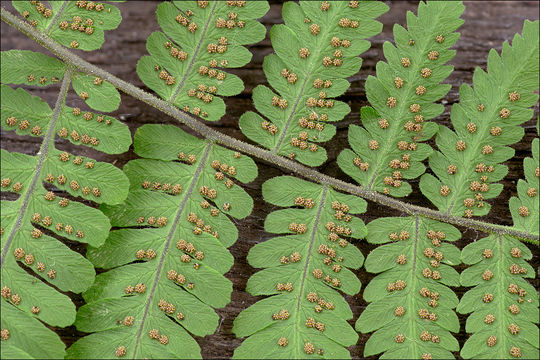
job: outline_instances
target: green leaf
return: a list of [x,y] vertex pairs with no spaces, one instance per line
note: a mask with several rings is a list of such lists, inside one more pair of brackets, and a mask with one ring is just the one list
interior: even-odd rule
[[343,94],[350,87],[346,78],[358,73],[362,61],[358,56],[370,48],[370,41],[363,40],[376,35],[382,31],[382,24],[374,19],[388,11],[388,6],[380,2],[363,2],[352,6],[345,2],[330,2],[327,8],[318,2],[301,1],[299,5],[290,1],[283,5],[283,13],[284,25],[274,25],[270,33],[270,38],[276,53],[265,56],[263,68],[267,79],[274,91],[267,86],[259,85],[253,91],[253,100],[256,108],[264,117],[252,112],[247,112],[239,119],[239,125],[242,131],[249,139],[281,155],[285,155],[309,166],[319,166],[327,159],[326,150],[315,143],[328,141],[334,136],[336,129],[334,125],[327,123],[342,120],[350,111],[348,104],[332,99]]
[[[21,358],[26,359],[33,358],[37,359],[56,358],[64,358],[64,344],[56,334],[51,330],[45,327],[37,320],[18,310],[2,298],[1,327],[9,330],[9,337],[6,341],[2,340],[1,357],[5,359],[10,359]],[[63,295],[64,299],[54,299],[67,301],[73,307],[71,313],[74,315],[75,310],[68,297]],[[23,333],[27,336],[17,336]]]
[[[474,89],[465,84],[460,87],[460,103],[452,105],[451,118],[454,132],[441,125],[436,141],[440,152],[434,152],[430,158],[429,164],[439,181],[426,174],[421,178],[420,189],[439,209],[453,215],[466,217],[486,215],[491,207],[485,200],[496,198],[504,188],[498,183],[508,172],[507,166],[499,164],[514,156],[514,150],[508,146],[519,141],[525,132],[519,125],[531,119],[533,112],[532,107],[537,104],[538,96],[535,92],[539,87],[538,81],[539,71],[539,22],[525,21],[521,35],[515,34],[511,47],[507,42],[503,43],[501,56],[493,48],[488,56],[487,73],[478,67],[475,71],[473,81]],[[512,200],[511,206],[515,211],[518,207],[516,200]]]
[[538,192],[540,188],[539,173],[539,169],[538,165],[540,161],[539,139],[535,138],[532,143],[532,158],[529,157],[524,159],[523,167],[525,175],[525,180],[519,179],[517,186],[518,197],[511,197],[509,204],[510,211],[514,222],[514,226],[519,229],[527,231],[532,234],[539,234],[539,209]]
[[87,105],[96,110],[106,112],[111,112],[118,109],[120,102],[120,95],[117,89],[110,83],[102,80],[101,78],[92,76],[82,73],[77,73],[73,76],[72,83],[73,88],[78,95],[85,101]]
[[262,17],[270,8],[266,1],[255,1],[247,2],[242,5],[231,5],[223,1],[198,2],[174,1],[160,3],[157,10],[157,20],[163,32],[154,32],[147,39],[147,50],[151,56],[142,56],[137,65],[137,72],[144,83],[161,97],[179,108],[210,121],[218,121],[225,113],[225,103],[220,97],[238,95],[244,88],[243,81],[237,76],[223,70],[241,67],[250,62],[252,54],[243,46],[261,41],[266,33],[265,27],[255,19]]
[[62,79],[66,70],[66,65],[59,60],[36,52],[25,50],[10,50],[1,52],[1,78],[3,83],[22,84],[28,85],[47,86],[51,84],[56,83]]
[[112,30],[118,27],[122,19],[120,12],[116,7],[108,4],[85,1],[52,1],[47,5],[41,2],[32,3],[27,1],[12,1],[12,4],[27,21],[45,34],[64,46],[87,51],[97,50],[104,44],[104,30]]
[[[45,326],[67,327],[75,321],[75,307],[70,298],[61,292],[80,293],[89,288],[95,280],[95,271],[92,263],[66,245],[65,241],[87,243],[92,246],[101,246],[107,237],[111,226],[109,220],[101,211],[78,200],[78,196],[96,203],[120,204],[127,196],[128,178],[113,165],[59,151],[54,148],[55,133],[68,136],[67,129],[92,129],[88,123],[81,126],[76,124],[75,116],[68,116],[64,101],[72,75],[63,64],[36,52],[2,52],[2,59],[8,59],[8,71],[2,73],[0,116],[3,130],[14,130],[21,135],[31,134],[39,139],[41,146],[36,156],[0,150],[0,164],[2,197],[0,222],[2,309],[2,358],[59,358],[65,355],[65,346],[57,334]],[[62,86],[53,112],[46,102],[20,88],[14,89],[3,83],[26,83],[23,76],[33,64],[37,75],[56,76],[63,78]],[[126,126],[115,121],[106,135],[97,137],[91,131],[80,140],[103,151],[117,153],[128,148],[131,142],[129,131]],[[42,65],[37,61],[43,61],[43,72],[38,72]],[[4,340],[5,330],[9,332],[9,337]]]
[[[238,231],[231,218],[242,219],[251,213],[254,200],[237,184],[251,182],[257,175],[256,163],[248,157],[192,136],[174,126],[144,125],[137,130],[135,137],[135,152],[146,159],[132,160],[123,168],[131,183],[129,195],[123,204],[114,206],[101,206],[115,228],[103,246],[89,248],[87,256],[95,266],[109,270],[97,276],[95,284],[83,294],[87,304],[80,308],[75,324],[80,331],[93,333],[80,339],[67,350],[69,358],[115,358],[115,351],[123,345],[129,357],[200,358],[200,349],[192,335],[203,336],[213,333],[218,325],[218,316],[213,309],[223,307],[229,303],[233,284],[223,276],[233,264],[233,256],[226,250],[237,240]],[[152,339],[149,335],[154,328],[162,338]],[[161,344],[166,337],[168,345]]]
[[[97,113],[87,112],[81,112],[79,108],[72,108],[67,106],[63,106],[59,115],[57,126],[59,136],[65,138],[75,145],[83,145],[110,154],[119,154],[127,151],[131,143],[131,134],[128,127],[113,117]],[[91,140],[95,138],[97,142]]]
[[453,309],[458,305],[458,298],[448,286],[459,286],[459,274],[451,267],[460,264],[460,251],[448,242],[458,240],[461,236],[459,230],[448,224],[416,216],[418,217],[379,218],[369,223],[367,241],[376,244],[385,244],[370,252],[365,263],[366,271],[379,274],[364,289],[364,299],[370,303],[360,316],[356,323],[356,329],[364,334],[375,331],[366,342],[364,352],[366,357],[382,353],[381,358],[403,359],[420,358],[430,354],[434,358],[453,358],[452,351],[459,351],[459,345],[451,332],[459,332],[459,321]]
[[32,95],[20,88],[14,89],[6,85],[2,84],[0,93],[1,99],[0,107],[2,120],[0,124],[4,130],[15,130],[18,135],[22,135],[43,136],[43,131],[48,125],[52,116],[52,111],[48,104],[40,98]]
[[361,283],[351,269],[358,269],[363,263],[363,254],[345,238],[360,239],[367,235],[363,221],[353,215],[365,212],[367,204],[363,199],[337,192],[331,188],[289,176],[281,176],[266,181],[263,185],[263,198],[271,204],[288,208],[271,212],[265,220],[265,231],[277,234],[285,234],[255,245],[249,252],[248,259],[251,266],[265,268],[248,279],[247,291],[254,295],[271,295],[241,312],[235,320],[233,330],[238,337],[248,337],[235,351],[234,358],[303,358],[314,353],[330,358],[349,358],[351,354],[344,348],[356,344],[358,336],[347,322],[353,316],[349,306],[337,290],[353,295],[359,292]]
[[459,313],[466,314],[471,313],[466,322],[466,331],[473,334],[466,342],[460,353],[463,358],[511,358],[520,356],[524,358],[539,358],[539,340],[538,333],[539,303],[538,294],[535,288],[523,278],[535,278],[535,270],[526,262],[532,258],[531,251],[521,242],[508,236],[491,235],[468,245],[462,251],[463,262],[472,265],[461,273],[461,285],[474,287],[463,295],[457,309]]
[[405,180],[416,178],[425,172],[425,167],[421,162],[429,156],[432,150],[430,145],[420,143],[430,139],[437,130],[436,125],[427,121],[441,115],[445,107],[435,103],[449,91],[451,86],[447,84],[441,84],[452,72],[454,66],[444,65],[455,56],[455,51],[450,49],[459,39],[460,34],[455,31],[464,23],[460,17],[464,10],[463,3],[456,1],[432,1],[427,3],[419,2],[417,17],[411,12],[407,12],[407,30],[396,24],[393,29],[395,46],[388,42],[384,42],[383,49],[387,62],[377,62],[377,77],[369,76],[366,82],[366,94],[371,106],[362,108],[361,115],[363,128],[352,124],[349,129],[349,141],[353,151],[346,149],[338,156],[338,163],[343,171],[364,187],[399,197],[408,195],[413,190]]

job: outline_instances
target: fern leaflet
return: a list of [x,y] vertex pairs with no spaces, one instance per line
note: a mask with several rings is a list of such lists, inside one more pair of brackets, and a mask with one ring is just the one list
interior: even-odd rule
[[490,205],[483,200],[497,197],[503,189],[502,184],[495,183],[503,178],[507,173],[507,167],[499,164],[514,156],[514,150],[505,145],[513,144],[522,138],[524,131],[519,125],[532,118],[533,112],[532,107],[538,100],[538,95],[533,92],[538,89],[539,61],[539,22],[524,21],[523,36],[515,35],[512,47],[505,41],[501,57],[492,49],[488,57],[488,73],[477,67],[473,76],[474,89],[465,84],[460,87],[460,103],[452,106],[451,119],[455,132],[443,126],[440,127],[436,142],[440,152],[434,152],[429,159],[429,164],[437,178],[429,174],[423,175],[420,182],[420,189],[440,210],[458,216],[470,217],[474,215],[480,216],[489,213]]
[[511,197],[509,207],[511,212],[515,227],[525,230],[533,234],[539,234],[539,217],[535,215],[540,214],[539,209],[538,191],[539,189],[539,176],[540,170],[538,166],[540,162],[539,139],[535,138],[532,143],[532,152],[533,158],[525,158],[523,165],[526,180],[520,179],[517,185],[518,197]]
[[[464,248],[462,258],[465,263],[473,265],[461,274],[461,283],[466,286],[476,286],[464,295],[458,307],[458,311],[465,314],[472,313],[467,320],[466,331],[473,334],[467,341],[460,352],[463,358],[506,358],[510,357],[537,358],[539,345],[538,328],[533,324],[538,323],[538,294],[535,288],[523,278],[535,278],[535,271],[526,261],[532,258],[531,252],[524,244],[507,236],[491,235]],[[538,201],[537,194],[539,187],[538,174],[539,152],[539,141],[537,137],[532,144],[533,158],[524,158],[524,169],[526,181],[520,179],[517,186],[519,197],[510,198],[510,209],[516,227],[538,234]]]
[[119,25],[122,19],[120,12],[116,7],[108,4],[98,3],[90,1],[48,1],[50,8],[40,1],[12,1],[13,5],[28,22],[46,35],[57,41],[61,44],[73,48],[87,51],[96,50],[100,48],[104,42],[104,31],[116,29]]
[[434,103],[446,94],[452,86],[440,83],[449,76],[454,66],[444,65],[454,57],[456,51],[448,49],[459,40],[459,33],[454,32],[464,22],[459,18],[465,9],[461,2],[434,1],[426,4],[420,1],[417,18],[411,11],[407,13],[408,31],[399,25],[394,25],[394,38],[397,48],[388,42],[384,43],[383,50],[388,63],[380,61],[377,65],[377,78],[370,76],[366,81],[366,95],[372,106],[363,108],[361,112],[363,128],[355,125],[349,126],[349,140],[352,150],[345,150],[338,156],[338,163],[343,171],[367,188],[395,196],[407,196],[411,191],[411,185],[402,179],[413,179],[425,172],[425,166],[420,162],[430,155],[432,150],[430,146],[421,142],[430,139],[437,131],[436,123],[424,122],[441,115],[445,107]]
[[376,330],[366,342],[364,356],[369,356],[384,352],[381,358],[453,358],[451,351],[459,350],[458,342],[450,332],[459,332],[459,322],[457,316],[453,310],[458,304],[458,298],[448,286],[459,286],[459,274],[451,267],[460,263],[460,251],[448,242],[457,240],[462,236],[454,226],[417,216],[416,217],[380,218],[369,223],[367,241],[376,244],[388,244],[378,247],[368,255],[365,265],[366,270],[373,273],[380,273],[369,283],[364,291],[364,300],[371,302],[358,319],[355,328],[364,333]]
[[328,358],[349,358],[351,354],[344,348],[356,344],[358,336],[346,321],[353,316],[349,306],[336,290],[352,295],[359,293],[361,283],[351,269],[358,269],[362,264],[364,255],[344,238],[360,239],[366,235],[365,225],[359,218],[351,215],[365,212],[367,203],[362,199],[339,193],[330,188],[288,176],[283,176],[268,180],[263,185],[263,196],[268,203],[289,208],[275,211],[265,219],[265,230],[272,233],[289,235],[275,237],[252,248],[247,258],[251,266],[265,268],[248,279],[247,291],[254,295],[273,295],[258,302],[242,312],[235,320],[233,331],[239,337],[248,337],[235,352],[234,358],[304,358],[311,354],[323,355]]
[[355,2],[300,1],[300,5],[289,1],[283,5],[284,25],[275,25],[269,34],[276,54],[269,55],[264,59],[263,69],[270,84],[275,90],[277,94],[267,87],[259,84],[253,91],[253,99],[255,107],[267,120],[253,112],[247,112],[240,117],[239,126],[247,137],[278,154],[287,156],[307,165],[316,166],[321,165],[327,158],[325,149],[315,143],[328,141],[335,135],[336,129],[334,125],[327,123],[342,120],[351,110],[346,103],[330,99],[343,94],[350,85],[346,78],[357,73],[363,61],[357,56],[369,49],[371,42],[364,40],[381,32],[382,24],[374,20],[388,10],[388,6],[379,2]]
[[[529,108],[537,102],[539,95],[532,93],[538,89],[538,22],[525,21],[522,36],[515,35],[512,47],[505,41],[501,57],[493,50],[489,53],[487,73],[477,67],[473,77],[474,89],[467,85],[462,85],[460,89],[460,103],[452,106],[451,118],[456,133],[441,125],[436,140],[440,152],[434,152],[429,159],[430,166],[438,178],[428,174],[422,176],[420,186],[423,193],[441,210],[450,214],[468,217],[487,214],[491,206],[483,201],[498,196],[504,186],[493,182],[501,180],[507,174],[507,167],[499,164],[514,156],[514,150],[506,146],[520,140],[525,132],[518,125],[530,119],[534,112]],[[464,314],[472,313],[467,320],[466,331],[473,334],[461,350],[461,357],[468,358],[538,357],[538,342],[537,329],[533,323],[538,315],[538,297],[535,290],[522,277],[534,277],[534,271],[526,261],[532,256],[528,248],[517,240],[505,235],[491,235],[464,247],[461,257],[463,262],[472,266],[462,272],[460,281],[463,286],[475,286],[461,298],[457,311]],[[512,199],[511,206],[513,213],[521,211],[524,216],[528,208],[515,207],[520,200]],[[526,167],[529,179],[534,169],[533,165]],[[525,225],[520,222],[517,227]]]
[[124,204],[117,206],[104,206],[103,210],[110,217],[112,226],[122,229],[112,231],[106,243],[101,248],[89,248],[88,257],[96,266],[110,270],[97,276],[94,285],[82,295],[88,303],[79,309],[75,325],[79,330],[94,333],[79,340],[68,349],[68,356],[75,358],[114,358],[115,354],[124,353],[131,357],[184,358],[200,357],[200,348],[190,334],[204,336],[214,332],[218,324],[218,317],[211,307],[224,307],[230,300],[233,284],[223,276],[233,264],[233,256],[226,250],[237,240],[238,232],[230,217],[241,219],[250,214],[253,204],[251,198],[236,182],[251,182],[257,175],[256,165],[250,158],[203,140],[198,139],[173,126],[145,125],[137,130],[134,143],[136,154],[146,158],[130,161],[124,169],[131,183],[129,195]]
[[183,110],[211,121],[218,121],[225,113],[225,104],[219,96],[230,96],[239,94],[243,89],[243,81],[237,76],[222,69],[241,67],[250,61],[252,54],[243,46],[260,41],[264,38],[266,31],[265,27],[254,19],[264,16],[270,7],[266,1],[231,2],[219,1],[174,1],[161,3],[158,7],[157,18],[163,32],[154,32],[147,38],[147,49],[151,56],[143,56],[137,64],[137,71],[142,81],[162,98]]
[[[37,155],[28,155],[1,150],[1,191],[11,192],[11,200],[2,200],[0,217],[2,290],[2,358],[60,358],[64,356],[64,345],[58,336],[44,326],[41,322],[51,326],[69,326],[75,319],[75,306],[68,297],[58,291],[83,292],[94,282],[95,271],[91,263],[56,238],[99,246],[106,240],[110,227],[109,220],[103,213],[74,199],[78,197],[98,203],[121,203],[127,195],[128,181],[124,174],[112,165],[57,150],[54,146],[55,132],[66,138],[71,130],[70,141],[110,153],[117,153],[127,150],[132,140],[126,126],[107,116],[107,122],[97,123],[96,119],[105,116],[68,108],[64,102],[70,83],[77,77],[84,77],[56,59],[27,51],[2,51],[1,124],[3,129],[44,139]],[[22,89],[13,89],[4,83],[20,84],[33,83],[43,77],[42,86],[63,80],[54,110],[45,102]],[[99,92],[88,85],[82,85],[80,91]],[[63,197],[58,191],[47,191],[52,187],[72,196]]]
[[511,237],[500,235],[491,235],[464,247],[462,254],[463,263],[473,265],[461,273],[461,285],[475,287],[464,294],[457,308],[458,312],[465,314],[471,313],[467,320],[466,331],[473,334],[467,341],[461,350],[461,356],[466,359],[473,358],[509,358],[514,357],[537,358],[539,345],[538,328],[533,324],[538,322],[539,313],[538,309],[539,303],[537,290],[523,278],[535,278],[535,270],[525,261],[533,258],[530,250],[521,242]]

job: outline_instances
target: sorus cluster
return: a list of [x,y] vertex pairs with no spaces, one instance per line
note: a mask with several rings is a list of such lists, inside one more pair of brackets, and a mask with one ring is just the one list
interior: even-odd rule
[[[76,3],[79,8],[88,10],[89,11],[96,10],[94,11],[100,12],[104,10],[105,8],[103,4],[99,3],[95,3],[91,1],[77,1]],[[107,9],[107,12],[110,12],[110,9]]]
[[302,258],[301,254],[298,252],[294,252],[289,256],[283,256],[279,259],[282,264],[293,263],[299,262]]
[[[189,213],[187,218],[188,222],[189,222],[195,225],[193,232],[195,235],[199,235],[203,232],[204,232],[208,233],[217,238],[219,238],[219,233],[216,231],[212,231],[212,227],[204,222],[204,220],[197,217],[196,213],[190,212],[192,213]],[[212,189],[211,189],[207,191],[214,190]]]
[[293,290],[293,286],[292,283],[288,282],[289,283],[277,283],[276,288],[277,291],[285,291],[290,292]]
[[182,188],[181,184],[176,184],[172,185],[171,183],[152,182],[148,180],[144,180],[141,184],[142,189],[149,189],[153,191],[161,191],[170,193],[174,195],[177,195],[181,193],[182,189]]
[[193,15],[193,11],[189,11],[185,13],[179,13],[176,17],[176,21],[181,25],[187,28],[191,33],[195,33],[198,28],[198,25],[189,18]]
[[[37,12],[43,16],[45,18],[50,18],[53,14],[52,10],[48,8],[42,3],[39,1],[30,1],[31,4],[35,6]],[[23,17],[28,19],[30,15],[31,14],[27,11],[23,11],[23,14],[22,12]],[[36,20],[29,20],[29,21],[34,27],[38,25]]]
[[144,294],[147,288],[145,284],[143,283],[137,283],[135,286],[129,285],[124,289],[125,294],[129,295],[134,293],[135,292],[139,294]]
[[17,118],[13,116],[10,116],[6,118],[5,122],[9,127],[13,127],[17,125],[18,124],[19,131],[20,130],[25,131],[30,129],[30,133],[35,136],[40,136],[42,130],[40,126],[36,125],[35,124],[32,128],[30,122],[27,120],[22,120],[19,122]]
[[[158,330],[157,329],[153,329],[149,331],[149,337],[154,340],[156,340],[163,345],[167,345],[169,341],[167,336],[163,334],[160,335]],[[159,300],[162,301],[164,300]]]
[[[69,29],[90,35],[94,34],[95,28],[93,27],[94,23],[94,20],[90,18],[86,18],[84,21],[83,18],[77,15],[78,16],[74,16],[71,23],[64,20],[59,23],[59,27],[61,30],[65,30]],[[75,48],[79,45],[77,41],[73,41],[71,47]]]
[[278,131],[278,130],[277,126],[270,122],[265,120],[261,124],[262,129],[266,130],[266,131],[272,135],[275,135]]
[[150,249],[146,250],[140,249],[136,251],[135,255],[136,259],[141,260],[146,259],[150,260],[154,259],[157,255],[155,251],[152,249]]
[[[12,183],[12,182],[11,178],[7,177],[8,178],[2,178],[1,181],[1,186],[2,188],[6,188],[10,186]],[[12,189],[15,192],[19,192],[21,191],[23,187],[22,183],[18,182],[13,182]]]

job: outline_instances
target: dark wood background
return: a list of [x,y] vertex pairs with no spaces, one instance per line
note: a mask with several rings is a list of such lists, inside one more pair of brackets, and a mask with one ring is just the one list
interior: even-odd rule
[[[447,81],[453,87],[442,102],[446,111],[435,121],[448,125],[450,106],[458,100],[458,86],[464,83],[471,83],[474,68],[480,66],[485,70],[489,48],[501,49],[503,41],[512,39],[514,33],[521,32],[524,19],[536,20],[539,16],[539,3],[535,1],[466,1],[465,24],[460,28],[461,38],[455,47],[459,53],[451,62],[456,68]],[[274,208],[263,201],[260,194],[261,185],[266,179],[290,173],[267,163],[258,162],[260,176],[252,183],[247,185],[247,190],[256,202],[252,215],[237,224],[241,238],[230,249],[235,258],[235,264],[226,275],[235,285],[231,303],[225,308],[216,310],[221,319],[215,334],[198,339],[204,358],[230,358],[234,350],[242,342],[231,331],[234,318],[243,310],[260,299],[245,292],[246,280],[256,271],[246,262],[246,255],[252,246],[271,237],[263,228],[264,219]],[[136,64],[139,58],[146,53],[145,41],[150,33],[159,29],[154,13],[159,2],[130,1],[118,4],[124,19],[118,29],[106,32],[104,46],[100,50],[88,53],[77,51],[86,60],[137,86],[147,89],[136,74]],[[329,160],[320,167],[320,171],[347,181],[353,181],[339,169],[335,161],[340,151],[347,147],[347,126],[360,121],[359,109],[367,104],[364,89],[364,81],[368,75],[375,75],[375,62],[383,60],[382,45],[383,41],[392,41],[392,28],[395,23],[405,26],[406,10],[416,11],[417,2],[410,1],[388,2],[391,10],[379,19],[384,25],[382,33],[372,39],[372,48],[362,55],[364,63],[359,73],[351,78],[351,87],[341,99],[348,102],[352,109],[351,114],[339,124],[335,138],[327,146]],[[246,67],[232,71],[245,80],[245,91],[233,98],[225,98],[227,113],[221,121],[208,124],[227,134],[242,140],[247,140],[238,128],[237,120],[244,111],[253,109],[251,93],[254,86],[267,83],[261,68],[264,57],[273,51],[268,36],[261,42],[249,47],[254,57]],[[509,197],[516,195],[516,179],[523,178],[522,163],[524,157],[530,156],[531,141],[535,135],[535,120],[524,123],[526,134],[521,143],[514,146],[517,155],[505,164],[509,167],[502,194],[492,202],[492,212],[482,220],[510,226],[512,221],[507,205]],[[144,123],[167,123],[179,125],[176,121],[132,97],[122,94],[122,102],[118,111],[112,114],[127,123],[132,132]],[[131,151],[121,155],[106,155],[82,146],[76,146],[64,140],[57,140],[57,148],[110,162],[121,168],[127,161],[138,157]],[[24,35],[2,22],[1,50],[26,49],[49,53]],[[39,149],[40,139],[20,136],[1,130],[1,148],[35,155]],[[367,213],[362,216],[366,223],[381,216],[401,216],[400,212],[370,202]],[[271,0],[271,9],[262,20],[269,30],[273,24],[281,23],[281,2]],[[68,346],[85,334],[72,327],[55,329]],[[354,314],[352,325],[366,305],[361,292],[355,296],[346,296]],[[42,89],[31,89],[32,93],[41,97],[53,107],[59,87],[50,87]],[[412,181],[413,193],[405,200],[414,204],[432,207],[418,189],[418,181]],[[463,238],[457,244],[460,248],[486,234],[463,228]],[[363,345],[370,335],[361,335],[358,344],[349,348],[354,358],[363,358]],[[85,107],[74,93],[70,92],[66,103],[71,106]],[[468,335],[464,332],[465,317],[460,316],[461,330],[456,336],[462,345]],[[364,287],[373,276],[362,270],[356,272]],[[534,254],[532,265],[538,270],[540,250],[535,246],[530,246]],[[374,247],[361,240],[357,245],[366,256]],[[79,294],[69,294],[78,308],[83,303]],[[2,1],[2,6],[15,13],[10,2]],[[70,245],[74,250],[84,253],[84,246]],[[466,289],[457,287],[456,291],[460,297]],[[538,289],[540,281],[536,278],[533,283]],[[537,103],[535,110],[535,119],[539,108]]]

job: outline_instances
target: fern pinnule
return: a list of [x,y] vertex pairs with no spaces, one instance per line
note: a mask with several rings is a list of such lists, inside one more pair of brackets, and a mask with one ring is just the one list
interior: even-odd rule
[[451,267],[460,263],[460,251],[450,243],[457,240],[462,236],[454,226],[417,216],[416,217],[380,218],[369,223],[367,241],[376,244],[385,244],[372,251],[368,256],[365,263],[366,270],[373,273],[380,273],[364,289],[364,299],[370,303],[356,322],[356,329],[363,333],[374,331],[366,343],[363,356],[370,356],[384,352],[381,358],[453,358],[452,351],[459,351],[459,345],[451,332],[459,332],[459,322],[454,310],[458,303],[458,298],[448,286],[459,286],[459,274]]
[[[77,127],[88,141],[86,145],[105,152],[116,153],[124,151],[129,147],[131,140],[128,128],[114,120],[114,125],[109,127],[107,136],[96,135],[94,128],[81,119],[85,124],[77,125],[76,120],[65,116],[69,108],[63,103],[74,74],[72,69],[55,59],[27,51],[10,50],[2,53],[1,125],[4,130],[41,138],[41,147],[37,155],[26,155],[1,149],[1,190],[19,195],[12,200],[2,200],[0,222],[2,241],[1,269],[2,275],[2,328],[11,334],[2,345],[2,357],[45,358],[57,358],[65,356],[65,346],[56,335],[37,320],[52,326],[69,326],[75,319],[75,307],[69,298],[57,290],[79,293],[87,289],[94,281],[95,271],[91,263],[59,240],[69,240],[99,246],[106,240],[111,224],[103,213],[76,200],[71,200],[50,189],[60,189],[75,197],[79,196],[97,203],[119,203],[126,197],[128,186],[127,179],[120,170],[107,163],[57,150],[54,146],[54,135]],[[20,88],[10,88],[6,83],[27,84],[29,74],[43,75],[51,80],[40,81],[39,85],[50,85],[62,79],[62,85],[54,109],[41,99]],[[35,337],[39,335],[50,342],[34,346]],[[30,85],[38,85],[34,80]]]
[[506,41],[503,45],[501,57],[493,48],[489,53],[486,73],[478,67],[475,71],[473,79],[474,89],[465,84],[460,87],[460,103],[452,106],[451,116],[454,132],[441,125],[436,141],[439,150],[431,155],[429,163],[437,178],[429,174],[423,175],[420,182],[420,188],[424,195],[440,210],[452,215],[468,217],[486,215],[492,207],[485,200],[497,197],[503,189],[502,184],[497,184],[507,173],[507,167],[500,164],[513,156],[515,151],[508,146],[523,138],[524,130],[519,125],[532,118],[533,112],[531,108],[538,100],[538,95],[534,93],[539,87],[538,78],[539,72],[539,22],[525,21],[522,35],[516,34],[511,47]]
[[525,176],[525,180],[519,179],[517,186],[518,197],[513,197],[510,199],[509,206],[511,212],[515,227],[528,231],[534,234],[538,234],[539,230],[539,207],[538,193],[540,189],[540,184],[539,179],[540,173],[539,166],[540,160],[539,139],[535,138],[532,142],[532,158],[529,157],[524,159],[523,166]]
[[450,90],[450,84],[441,84],[452,72],[454,66],[444,65],[454,57],[455,51],[449,49],[458,41],[460,34],[454,31],[461,26],[463,21],[460,17],[464,10],[462,3],[457,1],[445,2],[434,1],[426,3],[419,2],[417,17],[411,12],[407,13],[408,31],[399,25],[394,25],[394,38],[396,45],[385,42],[383,48],[387,63],[381,61],[377,65],[377,77],[370,76],[366,81],[366,95],[372,107],[362,108],[361,115],[363,128],[356,125],[349,126],[349,140],[352,150],[346,149],[338,156],[338,162],[343,171],[353,178],[364,187],[395,196],[407,196],[411,191],[411,186],[403,179],[413,179],[425,172],[425,166],[420,162],[428,157],[432,150],[430,146],[421,142],[431,138],[437,131],[437,124],[427,121],[440,115],[444,109],[442,105],[434,104]]
[[327,158],[325,149],[316,143],[329,141],[336,133],[335,126],[329,123],[343,119],[350,111],[348,104],[332,99],[343,94],[350,85],[346,78],[357,73],[362,62],[358,56],[370,48],[370,41],[363,40],[376,35],[382,31],[382,24],[374,20],[388,10],[388,6],[380,2],[352,2],[300,1],[299,5],[289,1],[283,5],[284,25],[275,25],[269,34],[276,53],[267,56],[264,61],[263,68],[268,81],[274,90],[262,85],[257,86],[253,91],[254,105],[264,118],[253,112],[247,112],[239,119],[239,127],[248,138],[277,153],[311,166],[321,165]]
[[354,214],[364,213],[367,203],[362,199],[336,192],[331,188],[289,176],[283,176],[266,181],[263,185],[263,196],[268,203],[288,208],[272,212],[265,220],[265,230],[272,233],[288,235],[275,237],[257,245],[250,250],[248,260],[253,267],[265,268],[248,279],[247,291],[254,295],[271,295],[241,312],[235,321],[233,330],[238,337],[248,337],[235,351],[234,358],[305,358],[312,354],[330,358],[349,358],[350,354],[345,348],[356,343],[358,336],[347,322],[353,315],[349,307],[338,291],[351,295],[358,293],[361,285],[355,274],[349,269],[358,269],[363,263],[363,254],[348,240],[364,238],[366,225]]
[[189,358],[200,357],[200,349],[192,335],[203,336],[213,333],[218,325],[218,316],[213,309],[225,306],[230,300],[233,284],[223,276],[233,264],[233,257],[227,250],[237,239],[239,232],[229,217],[240,219],[250,214],[254,201],[238,184],[252,181],[258,175],[255,163],[248,157],[192,136],[173,126],[144,125],[137,130],[134,144],[135,152],[146,159],[131,160],[124,169],[131,183],[129,195],[123,204],[115,206],[102,206],[103,211],[110,217],[112,225],[121,229],[113,230],[103,246],[89,248],[88,257],[96,266],[110,270],[97,276],[95,284],[82,295],[88,303],[80,308],[75,324],[79,330],[93,333],[80,339],[68,349],[68,356],[76,358],[114,358],[117,349],[132,357]]
[[40,1],[12,1],[14,8],[33,26],[43,33],[67,47],[88,51],[97,50],[104,44],[104,31],[116,29],[119,25],[122,19],[120,12],[117,7],[99,2],[85,1],[51,1],[45,4]]
[[230,96],[239,94],[243,89],[243,82],[239,77],[224,70],[241,67],[250,61],[252,54],[243,46],[263,40],[266,32],[265,27],[255,19],[262,17],[270,8],[266,1],[250,1],[242,3],[220,1],[200,2],[173,1],[160,3],[157,10],[157,20],[164,32],[153,32],[147,39],[147,49],[151,56],[142,56],[137,65],[137,72],[142,81],[162,98],[181,109],[210,121],[218,121],[225,113],[225,105],[220,96]]

